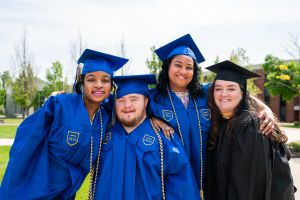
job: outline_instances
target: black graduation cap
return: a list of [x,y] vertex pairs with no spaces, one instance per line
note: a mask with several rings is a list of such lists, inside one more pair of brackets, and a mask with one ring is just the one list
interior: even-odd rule
[[207,69],[217,74],[215,79],[218,80],[222,80],[235,82],[241,85],[245,85],[245,82],[247,79],[261,77],[260,75],[250,71],[230,61],[226,60],[227,61],[224,61],[208,67],[205,69]]

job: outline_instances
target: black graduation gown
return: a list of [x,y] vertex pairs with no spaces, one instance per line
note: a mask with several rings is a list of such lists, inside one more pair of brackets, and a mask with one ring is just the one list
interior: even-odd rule
[[[240,120],[234,125],[232,133],[228,134],[225,130],[228,122],[225,122],[220,129],[215,148],[212,150],[208,150],[207,194],[207,199],[212,200],[278,200],[293,199],[293,193],[291,193],[292,181],[289,167],[282,170],[286,175],[279,177],[279,170],[274,166],[274,162],[276,159],[276,150],[273,142],[267,137],[263,136],[259,130],[257,117],[252,113],[248,111],[244,111],[239,117]],[[274,181],[288,183],[286,184],[276,184],[276,190],[274,185]]]

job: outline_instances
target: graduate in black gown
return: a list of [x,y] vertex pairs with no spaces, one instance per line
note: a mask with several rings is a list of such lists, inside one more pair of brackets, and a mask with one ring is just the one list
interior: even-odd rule
[[212,123],[208,154],[207,181],[207,199],[226,200],[285,200],[294,199],[294,192],[293,181],[288,162],[287,154],[283,144],[277,142],[268,137],[262,135],[259,129],[259,122],[256,111],[249,102],[249,96],[247,90],[247,79],[260,76],[229,61],[225,61],[209,67],[206,69],[218,73],[209,92],[212,116]]

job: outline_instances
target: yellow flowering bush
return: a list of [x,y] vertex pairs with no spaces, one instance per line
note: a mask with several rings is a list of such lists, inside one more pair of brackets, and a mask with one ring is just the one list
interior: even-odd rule
[[277,76],[276,75],[276,79],[280,79],[285,81],[286,80],[290,80],[291,79],[289,75],[281,74],[283,75]]
[[288,66],[286,65],[279,65],[279,69],[282,70],[288,70]]

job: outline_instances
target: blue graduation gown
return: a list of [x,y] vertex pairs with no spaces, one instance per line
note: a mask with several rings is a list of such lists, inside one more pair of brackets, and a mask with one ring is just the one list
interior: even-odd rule
[[[150,124],[150,120],[148,118],[128,135],[121,125],[117,122],[110,132],[106,133],[106,138],[103,145],[101,156],[102,160],[96,188],[96,199],[110,199],[114,200],[118,199],[133,200],[145,200],[155,199],[159,200],[162,198],[161,187],[161,175],[160,152],[158,139]],[[195,199],[199,199],[199,194],[192,170],[190,166],[189,161],[179,140],[178,136],[170,141],[165,138],[162,133],[160,133],[163,142],[164,160],[164,171],[166,199],[187,199],[191,200]]]
[[[95,161],[97,157],[100,139],[100,115],[98,111],[95,116],[93,125],[91,126],[87,111],[82,100],[82,96],[78,94],[65,94],[48,98],[43,107],[23,121],[17,130],[15,141],[10,152],[10,159],[0,189],[0,193],[1,199],[68,199],[72,198],[80,187],[90,168],[90,145],[91,137],[93,134],[93,160]],[[108,121],[108,117],[104,109],[101,109],[103,122],[103,131],[105,131]]]
[[[186,108],[174,92],[170,89],[170,94],[175,108],[184,142],[184,147],[189,158],[193,169],[198,187],[200,190],[200,169],[201,165],[200,160],[200,134],[198,124],[198,120],[197,113],[195,107],[194,101],[190,95],[189,100],[190,98],[187,108]],[[148,110],[152,116],[162,119],[168,123],[174,128],[175,132],[179,133],[178,126],[175,115],[173,111],[172,106],[168,94],[164,96],[158,93],[157,89],[152,89],[150,92],[149,102],[149,106]],[[206,160],[206,149],[208,141],[209,129],[211,124],[210,117],[210,109],[208,108],[207,97],[200,98],[199,96],[196,100],[197,107],[200,119],[200,123],[202,134],[202,154],[204,170],[205,172]],[[203,85],[203,89],[206,95],[208,94],[209,85]],[[202,179],[202,183],[204,183],[204,176]],[[205,174],[203,171],[203,175]]]

